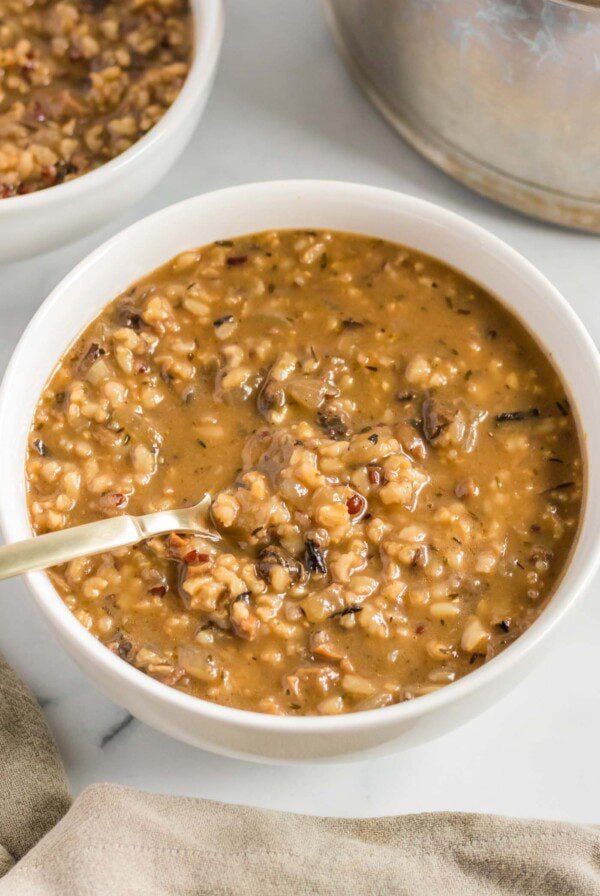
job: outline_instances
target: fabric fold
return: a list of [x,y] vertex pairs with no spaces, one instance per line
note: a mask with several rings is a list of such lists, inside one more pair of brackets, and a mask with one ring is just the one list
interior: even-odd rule
[[66,812],[71,802],[68,784],[61,760],[40,708],[29,688],[20,679],[0,654],[0,848],[0,874],[14,861],[18,861]]
[[99,896],[109,893],[145,896],[149,893],[185,896],[280,896],[312,894],[321,896],[391,894],[422,896],[443,892],[447,896],[596,896],[600,893],[600,832],[596,827],[455,813],[437,813],[373,819],[336,819],[296,815],[200,800],[146,793],[106,783],[86,788],[62,821],[0,881],[0,896],[58,896],[66,893]]

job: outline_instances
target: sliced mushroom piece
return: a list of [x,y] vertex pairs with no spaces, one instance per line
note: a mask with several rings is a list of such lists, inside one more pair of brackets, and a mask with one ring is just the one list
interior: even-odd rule
[[285,391],[280,383],[267,376],[262,388],[259,393],[257,401],[257,407],[260,414],[270,423],[279,422],[283,419],[286,405],[286,398]]
[[77,366],[79,372],[83,374],[87,373],[94,363],[106,353],[105,349],[100,346],[97,342],[92,342],[81,357]]
[[230,612],[230,619],[231,627],[235,635],[244,639],[251,641],[255,639],[260,628],[260,621],[253,613],[250,606],[250,592],[244,592],[235,598],[231,605]]
[[144,324],[140,309],[133,304],[128,302],[123,302],[117,306],[114,313],[115,321],[121,326],[132,329],[137,332],[141,330]]
[[299,404],[311,410],[316,410],[322,405],[325,399],[325,395],[331,395],[332,391],[332,387],[322,379],[317,377],[299,376],[293,376],[286,382],[285,389],[286,394]]
[[117,429],[110,428],[111,421],[109,420],[102,424],[92,423],[90,429],[94,440],[105,446],[114,449],[116,446],[124,444],[125,434],[124,430],[119,427],[116,421]]
[[137,651],[137,647],[123,631],[119,630],[111,641],[107,642],[106,645],[108,649],[119,657],[127,662],[132,663],[134,655]]
[[393,431],[396,438],[405,452],[415,459],[421,461],[425,459],[427,455],[427,449],[424,440],[418,433],[413,426],[406,422],[401,422],[395,426]]
[[437,398],[427,397],[422,404],[423,432],[427,441],[435,447],[455,447],[467,452],[474,447],[477,431],[477,424],[483,418],[482,414],[469,408],[462,402],[452,402]]
[[350,435],[350,431],[349,424],[346,418],[340,414],[329,413],[325,411],[317,413],[317,423],[322,428],[329,439],[336,441],[344,441],[348,439]]
[[151,450],[157,450],[162,445],[163,437],[141,414],[123,407],[113,408],[112,415],[120,429],[124,430],[129,437],[142,443]]
[[302,563],[296,559],[282,548],[276,545],[269,545],[261,550],[256,565],[256,572],[258,576],[268,583],[271,583],[274,568],[279,567],[283,568],[288,574],[290,583],[296,584],[306,579],[306,571]]
[[456,412],[449,403],[434,399],[428,398],[423,402],[422,410],[423,418],[423,430],[425,437],[429,443],[436,445],[441,441],[444,434],[447,429],[456,416]]
[[266,377],[262,388],[258,396],[257,404],[258,412],[270,423],[279,423],[283,421],[287,408],[285,389],[283,383],[288,379],[295,369],[298,361],[290,352],[284,352],[278,360],[273,363]]

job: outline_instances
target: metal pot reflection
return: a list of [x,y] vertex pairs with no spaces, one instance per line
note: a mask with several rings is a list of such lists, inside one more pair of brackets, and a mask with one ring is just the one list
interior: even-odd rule
[[325,0],[328,17],[338,46],[351,70],[374,103],[407,141],[435,164],[476,191],[523,212],[563,225],[600,232],[600,4],[567,0]]

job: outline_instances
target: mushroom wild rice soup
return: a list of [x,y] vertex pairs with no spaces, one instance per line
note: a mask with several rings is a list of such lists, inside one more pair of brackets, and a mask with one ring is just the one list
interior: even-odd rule
[[279,715],[336,714],[385,706],[432,692],[486,663],[524,631],[544,608],[565,564],[577,528],[582,492],[582,464],[576,428],[561,382],[538,346],[506,309],[482,289],[442,263],[387,241],[343,233],[282,231],[239,237],[184,253],[131,287],[105,308],[62,359],[40,399],[31,431],[27,470],[31,523],[38,534],[121,513],[143,513],[195,503],[208,491],[213,496],[212,517],[224,540],[216,543],[176,532],[126,549],[75,561],[50,572],[53,584],[79,621],[120,658],[165,684],[220,704]]
[[4,0],[0,1],[0,198],[29,193],[70,180],[100,166],[129,148],[157,123],[176,98],[187,75],[191,53],[191,20],[189,0]]

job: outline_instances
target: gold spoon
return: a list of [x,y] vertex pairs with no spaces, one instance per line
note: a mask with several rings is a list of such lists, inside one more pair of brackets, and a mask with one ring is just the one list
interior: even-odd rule
[[0,547],[0,580],[15,576],[25,572],[55,566],[83,556],[92,555],[135,544],[150,537],[173,532],[187,532],[197,534],[214,541],[220,540],[220,536],[212,526],[209,516],[211,497],[208,493],[198,503],[190,507],[156,512],[140,516],[122,515],[42,535]]

